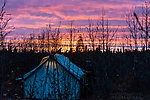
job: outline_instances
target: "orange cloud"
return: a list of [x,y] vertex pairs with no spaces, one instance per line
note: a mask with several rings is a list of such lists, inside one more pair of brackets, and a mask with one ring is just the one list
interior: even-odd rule
[[32,25],[22,24],[18,24],[14,26],[16,27],[20,27],[31,28],[39,28],[46,27],[46,25]]

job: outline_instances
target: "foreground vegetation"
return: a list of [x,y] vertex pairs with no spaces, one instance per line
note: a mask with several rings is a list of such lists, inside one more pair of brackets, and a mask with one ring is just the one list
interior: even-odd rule
[[[0,96],[0,98],[2,98],[1,96],[6,96],[6,98],[9,94],[11,96],[9,97],[14,97],[15,92],[12,91],[17,88],[18,88],[18,84],[20,83],[16,82],[16,78],[23,77],[21,76],[28,72],[32,69],[36,67],[40,63],[41,59],[47,55],[46,53],[33,53],[32,51],[28,52],[24,52],[20,53],[4,50],[0,52],[0,82],[1,80],[0,85],[1,89],[0,94],[4,94]],[[18,95],[17,93],[16,95]]]
[[111,99],[116,100],[120,100],[124,99],[128,100],[128,99],[145,98],[150,98],[150,85],[149,87],[150,79],[150,66],[149,68],[150,62],[150,51],[144,51],[138,52],[140,51],[136,51],[130,52],[132,51],[128,51],[123,53],[119,52],[115,53],[107,52],[103,53],[99,52],[92,52],[76,53],[66,54],[71,60],[82,68],[87,74],[89,80],[88,95],[86,96],[89,96],[95,99],[99,99],[102,98],[105,100],[109,100]]
[[[88,86],[83,90],[82,91],[81,95],[83,99],[100,99],[108,100],[112,99],[117,100],[125,99],[144,98],[150,98],[149,96],[150,92],[150,85],[149,87],[150,79],[150,51],[127,51],[123,53],[121,52],[113,53],[108,51],[103,53],[99,51],[94,51],[96,52],[83,52],[67,53],[63,54],[66,56],[73,62],[81,68],[82,68],[85,73],[86,73],[88,81]],[[0,73],[1,73],[0,77],[1,83],[0,81],[1,91],[2,97],[11,98],[21,98],[23,97],[23,93],[19,84],[15,79],[22,76],[23,75],[38,65],[43,57],[44,57],[50,54],[46,53],[35,53],[31,51],[32,52],[24,52],[20,53],[7,51],[1,51],[0,54]]]

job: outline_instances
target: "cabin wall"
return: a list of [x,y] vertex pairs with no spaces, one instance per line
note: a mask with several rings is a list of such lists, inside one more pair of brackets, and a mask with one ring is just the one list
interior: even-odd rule
[[80,95],[80,84],[78,80],[76,79],[65,70],[55,61],[50,60],[52,61],[48,61],[41,67],[35,72],[27,78],[24,82],[24,83],[25,98],[29,98],[46,99],[79,99]]

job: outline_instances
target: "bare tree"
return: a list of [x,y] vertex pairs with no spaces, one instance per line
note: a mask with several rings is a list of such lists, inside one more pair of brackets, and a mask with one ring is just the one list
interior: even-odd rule
[[109,27],[109,23],[107,18],[106,23],[106,50],[107,52],[110,48],[111,44],[110,43],[113,39],[118,29],[113,30],[110,28]]
[[[129,49],[132,50],[132,35],[130,34],[126,35],[128,34],[124,34],[122,38],[124,38],[126,41],[126,46],[131,48]],[[123,42],[123,44],[124,44],[124,43]]]
[[103,51],[104,53],[105,45],[105,30],[104,25],[105,27],[104,23],[105,25],[104,21],[104,17],[105,13],[102,9],[102,13],[101,24],[102,28],[101,32],[102,30],[102,35],[103,47]]
[[3,43],[6,36],[14,30],[14,26],[9,26],[8,24],[11,19],[11,18],[6,17],[11,14],[6,13],[5,7],[6,9],[7,0],[4,0],[4,1],[1,7],[0,8],[0,39],[1,45],[0,45],[3,49],[4,44]]
[[41,39],[40,37],[41,41],[41,45],[40,43],[41,46],[40,46],[42,50],[42,52],[44,52],[45,46],[45,32],[43,31],[41,35]]
[[138,37],[138,31],[139,33],[138,28],[138,24],[135,17],[134,17],[133,13],[130,13],[126,15],[127,19],[126,17],[126,22],[128,26],[128,30],[130,31],[131,35],[131,36],[134,40],[135,49],[138,49],[137,41]]
[[102,9],[102,13],[101,17],[97,22],[96,33],[97,31],[97,38],[99,42],[99,46],[102,44],[100,43],[102,40],[103,51],[104,53],[105,47],[105,36],[106,38],[105,31],[105,23],[104,19],[105,13],[104,9]]
[[109,23],[108,19],[105,19],[104,15],[105,17],[105,12],[103,8],[102,10],[102,14],[100,20],[97,21],[97,25],[96,29],[97,33],[97,39],[99,40],[99,44],[100,46],[100,41],[102,41],[103,49],[103,53],[105,49],[106,46],[106,51],[109,50],[110,46],[110,43],[113,39],[118,29],[113,30],[109,27]]
[[29,39],[28,38],[29,43],[28,41],[28,47],[31,47],[29,49],[30,51],[35,50],[35,45],[34,41],[35,37],[33,33],[31,33]]
[[146,51],[148,48],[147,49],[148,45],[148,41],[150,34],[149,36],[150,30],[150,8],[148,2],[146,1],[144,6],[142,8],[142,16],[139,16],[137,12],[135,10],[133,13],[134,17],[135,17],[137,22],[139,26],[139,28],[138,29],[142,31],[143,31],[144,35],[145,33],[145,37]]
[[47,38],[47,42],[48,54],[50,51],[49,52],[50,44],[50,40],[51,28],[51,24],[48,24],[46,29],[42,31],[44,32],[42,33],[45,33]]
[[25,36],[22,36],[22,41],[23,39],[22,44],[22,49],[23,51],[21,52],[26,52],[27,48],[27,40]]
[[93,20],[89,20],[89,24],[87,28],[87,30],[90,42],[88,40],[88,43],[92,45],[93,51],[95,50],[95,40],[97,36],[96,37],[97,33],[96,35],[96,29],[95,31],[94,25],[92,21]]
[[[11,14],[7,14],[5,9],[7,2],[7,0],[4,0],[4,2],[0,1],[2,2],[2,6],[0,8],[0,40],[1,44],[0,42],[0,47],[4,48],[4,43],[3,45],[5,37],[11,32],[15,29],[14,28],[13,26],[9,26],[8,24],[11,19],[12,18],[7,18],[6,16]],[[3,94],[4,86],[3,78],[0,80],[2,80],[1,83],[0,89],[1,93],[0,94],[2,98]],[[4,69],[2,68],[6,67],[2,65],[0,69],[2,73],[1,72],[1,76],[3,76],[4,72],[3,74]]]
[[115,35],[114,44],[114,51],[112,52],[116,52],[117,48],[117,44],[118,38],[119,38],[117,34]]
[[70,52],[72,52],[73,44],[73,36],[75,32],[75,28],[73,27],[73,23],[74,21],[73,20],[71,21],[70,22],[69,34],[70,36],[69,35],[70,39]]
[[140,32],[139,34],[140,46],[145,49],[145,45],[144,40],[143,32]]
[[58,27],[53,30],[50,34],[50,35],[52,46],[55,52],[58,50],[58,46],[59,46],[62,39],[62,36],[60,34],[60,29],[61,23],[60,21]]

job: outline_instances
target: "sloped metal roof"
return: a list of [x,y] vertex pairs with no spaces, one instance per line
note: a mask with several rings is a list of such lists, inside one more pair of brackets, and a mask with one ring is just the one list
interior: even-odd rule
[[81,68],[80,68],[76,65],[73,63],[62,54],[61,55],[59,54],[55,54],[54,57],[54,59],[60,63],[63,67],[71,73],[77,78],[80,80],[80,79],[84,74],[84,73]]
[[[35,72],[35,71],[41,67],[42,67],[42,65],[46,63],[48,61],[49,57],[50,56],[47,56],[43,58],[38,66],[30,71],[24,75],[23,76],[22,78],[18,78],[15,80],[20,80],[25,79]],[[44,60],[43,61],[43,59],[44,59]]]
[[[79,81],[81,77],[85,74],[82,70],[81,68],[80,68],[69,60],[69,59],[62,54],[55,54],[54,56],[54,60],[55,60],[68,71],[72,74],[73,74]],[[41,65],[39,65],[35,68],[29,72],[25,74],[22,78],[17,78],[16,80],[26,79],[27,78],[32,74],[37,71],[40,67],[48,61],[49,61],[49,56],[45,57],[44,56],[44,60],[43,58],[41,62],[40,64]]]

